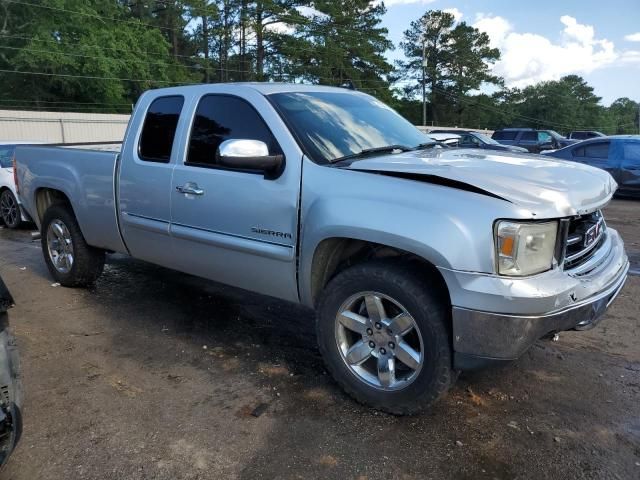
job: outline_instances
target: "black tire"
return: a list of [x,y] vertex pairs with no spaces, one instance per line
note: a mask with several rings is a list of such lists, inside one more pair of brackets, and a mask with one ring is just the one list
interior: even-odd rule
[[[317,332],[319,347],[329,371],[340,386],[350,395],[359,402],[379,410],[398,415],[408,415],[417,413],[430,407],[446,393],[457,377],[452,367],[452,346],[449,327],[450,323],[449,305],[442,288],[421,276],[411,264],[387,261],[373,261],[351,267],[339,274],[329,282],[320,298],[317,315]],[[336,341],[336,316],[343,302],[361,292],[377,292],[385,295],[400,303],[413,318],[422,336],[424,361],[417,375],[410,384],[399,390],[387,391],[376,388],[360,378],[346,365]]]
[[[55,280],[65,287],[84,287],[92,285],[101,274],[103,270],[105,261],[105,251],[89,246],[85,240],[75,217],[69,206],[64,204],[55,204],[48,208],[43,217],[41,233],[41,242],[43,254],[48,268]],[[61,221],[67,228],[71,236],[73,253],[73,263],[71,269],[66,273],[61,272],[55,267],[49,253],[48,238],[47,234],[50,224],[57,220]]]
[[[20,208],[17,200],[11,190],[7,189],[0,194],[0,216],[3,223],[10,229],[16,229],[20,227],[22,220]],[[9,208],[13,209],[12,213],[9,213]]]

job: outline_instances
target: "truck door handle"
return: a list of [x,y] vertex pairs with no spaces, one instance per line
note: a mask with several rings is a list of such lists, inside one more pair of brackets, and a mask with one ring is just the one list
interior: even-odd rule
[[183,194],[188,195],[196,195],[200,196],[204,195],[204,190],[199,188],[197,184],[191,182],[187,182],[184,186],[176,186],[176,191]]

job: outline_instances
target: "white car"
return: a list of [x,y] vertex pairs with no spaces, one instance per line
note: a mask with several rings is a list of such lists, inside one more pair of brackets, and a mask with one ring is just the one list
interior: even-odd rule
[[13,157],[16,146],[20,144],[32,144],[40,142],[8,142],[0,142],[0,224],[3,223],[9,228],[18,228],[22,222],[29,221],[29,218],[22,209],[16,192],[13,173]]

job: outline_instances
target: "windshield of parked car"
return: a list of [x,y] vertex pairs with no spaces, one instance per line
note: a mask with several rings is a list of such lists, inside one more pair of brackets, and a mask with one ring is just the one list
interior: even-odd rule
[[564,137],[557,132],[552,130],[547,130],[546,132],[550,134],[550,135],[556,139],[563,139]]
[[368,95],[346,91],[342,92],[298,92],[273,94],[269,96],[302,146],[305,153],[318,163],[329,163],[338,159],[355,155],[367,150],[397,145],[415,148],[434,143],[432,139],[423,133],[388,106]]
[[500,143],[485,134],[477,133],[472,134],[482,142],[486,144],[497,145],[501,145]]
[[12,146],[0,146],[0,168],[5,168],[12,167],[12,163],[15,147],[11,145]]

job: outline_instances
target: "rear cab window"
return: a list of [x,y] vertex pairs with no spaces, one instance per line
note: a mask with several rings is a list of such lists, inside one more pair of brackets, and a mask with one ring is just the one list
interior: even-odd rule
[[180,96],[166,96],[157,98],[150,105],[145,118],[139,143],[138,150],[138,155],[141,160],[159,163],[169,163],[179,119],[184,102],[184,97]]

